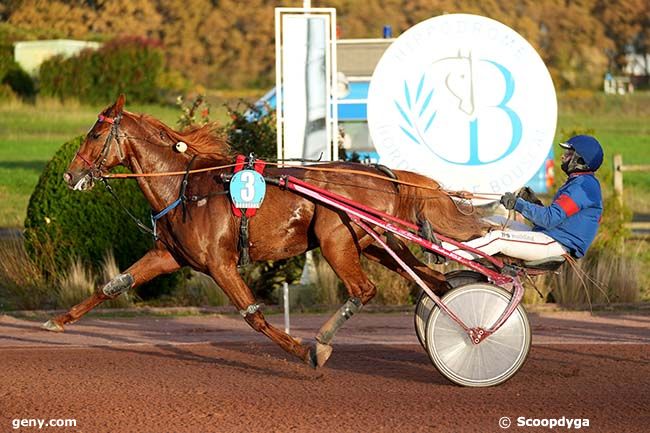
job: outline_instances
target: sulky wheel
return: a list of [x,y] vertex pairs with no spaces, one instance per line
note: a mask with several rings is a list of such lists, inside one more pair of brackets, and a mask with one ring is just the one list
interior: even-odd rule
[[[427,351],[435,367],[449,380],[463,386],[482,387],[497,385],[509,379],[519,370],[526,360],[531,344],[531,331],[528,319],[523,306],[519,305],[505,323],[494,333],[478,344],[473,344],[465,331],[443,311],[436,304],[428,317],[425,331]],[[452,311],[470,328],[480,327],[484,329],[491,327],[507,307],[512,295],[505,290],[487,283],[474,283],[449,291],[441,300]]]
[[[425,329],[427,320],[432,309],[435,304],[431,298],[422,290],[416,305],[414,320],[416,334],[421,345],[426,351],[426,342]],[[467,284],[486,281],[486,277],[478,272],[467,270],[456,270],[445,274],[446,280],[453,289]]]

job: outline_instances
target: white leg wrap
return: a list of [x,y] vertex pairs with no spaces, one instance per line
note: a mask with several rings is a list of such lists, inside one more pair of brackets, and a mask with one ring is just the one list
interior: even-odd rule
[[246,318],[248,315],[256,313],[260,308],[260,304],[251,304],[244,310],[239,310],[239,312],[242,316],[242,317]]
[[122,293],[130,289],[133,285],[134,281],[133,277],[129,274],[120,274],[109,281],[102,289],[103,293],[107,296],[112,297],[117,297]]

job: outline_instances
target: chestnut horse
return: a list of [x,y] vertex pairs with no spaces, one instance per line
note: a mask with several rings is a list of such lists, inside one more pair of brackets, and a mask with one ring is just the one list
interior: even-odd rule
[[[375,295],[377,289],[360,267],[360,254],[380,263],[406,278],[410,278],[390,256],[342,212],[294,193],[269,185],[263,205],[249,222],[249,252],[251,260],[277,260],[292,257],[317,247],[345,285],[350,298],[319,331],[316,347],[311,347],[267,323],[251,291],[238,273],[240,219],[234,215],[220,174],[232,172],[231,168],[193,173],[187,176],[185,196],[202,196],[206,199],[186,203],[186,216],[181,206],[173,208],[158,221],[155,246],[128,269],[96,290],[92,296],[43,325],[50,331],[62,331],[65,324],[74,322],[94,307],[158,276],[189,266],[212,277],[252,328],[264,334],[286,351],[315,367],[323,365],[331,353],[330,343],[339,327]],[[176,172],[232,164],[235,156],[228,144],[209,127],[178,133],[154,118],[124,111],[124,94],[116,102],[101,113],[64,174],[64,180],[71,189],[87,190],[113,167],[123,165],[134,174]],[[449,196],[431,179],[405,171],[395,171],[400,180],[429,187],[425,189],[403,185],[398,188],[388,180],[343,172],[319,172],[293,168],[267,168],[265,174],[270,176],[288,174],[401,218],[413,221],[425,217],[436,231],[462,241],[483,234],[484,228],[478,217],[462,213]],[[184,176],[169,175],[157,177],[138,177],[137,182],[153,211],[160,212],[178,199]],[[445,277],[419,261],[399,239],[391,236],[388,241],[425,282],[438,292],[446,291]],[[357,164],[337,162],[326,167],[378,173],[376,169]],[[187,143],[187,149],[175,145],[180,142]]]

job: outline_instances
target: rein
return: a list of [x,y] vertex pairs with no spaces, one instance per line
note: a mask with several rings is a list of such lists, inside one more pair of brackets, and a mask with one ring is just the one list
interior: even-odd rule
[[[204,197],[197,197],[193,196],[188,199],[185,193],[188,183],[188,178],[190,174],[221,170],[235,167],[238,163],[195,169],[190,169],[197,155],[193,156],[184,171],[150,173],[102,173],[102,168],[108,157],[112,143],[116,143],[118,156],[121,162],[125,161],[119,141],[120,137],[118,129],[123,113],[119,113],[116,117],[112,118],[102,114],[98,115],[98,121],[111,124],[111,128],[99,156],[91,163],[77,151],[76,157],[80,158],[90,169],[91,178],[101,180],[109,192],[125,212],[136,224],[140,230],[151,235],[155,242],[159,240],[157,232],[157,221],[163,217],[178,206],[182,205],[184,223],[186,219],[187,209],[186,205],[188,201],[195,202],[215,194],[210,194]],[[151,211],[151,228],[147,226],[128,210],[121,202],[108,182],[108,179],[142,178],[168,176],[179,176],[183,176],[178,198],[159,212]],[[491,200],[500,194],[484,193],[477,194],[464,191],[450,191],[443,189],[440,185],[433,187],[405,181],[382,175],[349,169],[312,166],[288,165],[284,162],[267,162],[266,165],[272,165],[282,168],[289,168],[315,171],[352,174],[370,177],[387,181],[395,184],[399,184],[443,193],[450,197],[455,197],[461,200],[469,200],[473,198]],[[467,214],[460,209],[458,203],[452,200],[460,213]],[[472,203],[470,213],[474,212]]]
[[[492,200],[501,196],[501,194],[485,193],[473,193],[465,191],[447,191],[440,187],[431,187],[414,183],[391,178],[386,176],[349,169],[344,169],[309,166],[296,166],[279,163],[267,162],[267,165],[271,165],[283,168],[289,168],[315,171],[330,172],[354,174],[364,176],[376,178],[398,184],[434,191],[440,191],[450,196],[462,199],[473,199],[471,198]],[[105,178],[129,178],[150,177],[173,176],[198,173],[218,170],[235,167],[236,164],[223,165],[191,170],[189,172],[183,171],[169,172],[147,173],[133,174],[135,173],[109,173],[102,176]]]

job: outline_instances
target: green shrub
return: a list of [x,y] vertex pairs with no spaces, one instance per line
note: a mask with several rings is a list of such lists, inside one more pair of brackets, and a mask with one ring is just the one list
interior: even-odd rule
[[53,56],[41,64],[39,71],[40,95],[60,98],[62,100],[73,97],[77,97],[78,93],[82,92],[86,92],[89,86],[88,81],[92,78],[87,75],[81,74],[76,70],[83,62],[80,57],[87,57],[88,53],[84,50],[78,56],[67,59],[62,55]]
[[[19,64],[15,62],[14,58],[12,45],[0,42],[0,87],[5,87],[0,93],[0,100],[12,99],[16,94],[24,99],[30,99],[34,97],[35,93],[35,87],[33,79],[21,68]],[[11,92],[7,92],[8,88]]]
[[[277,133],[275,112],[268,109],[269,113],[260,117],[259,109],[241,100],[235,107],[227,107],[231,121],[227,127],[228,139],[233,148],[239,153],[246,155],[252,152],[258,157],[264,159],[271,159],[275,160],[277,157]],[[252,121],[246,112],[253,113],[257,112],[256,119]]]
[[[69,269],[70,264],[79,256],[97,272],[101,268],[106,251],[113,250],[120,269],[125,270],[153,246],[151,235],[141,232],[102,185],[97,185],[90,191],[82,192],[70,190],[61,178],[84,138],[78,137],[63,145],[46,166],[30,199],[25,222],[25,239],[27,251],[48,279],[56,279]],[[123,205],[143,221],[148,221],[150,209],[136,182],[130,179],[115,181],[111,184]],[[138,293],[145,298],[154,294],[169,292],[174,284],[182,280],[180,274],[169,277],[162,277],[153,282],[138,289]]]
[[244,280],[258,298],[264,301],[269,301],[273,300],[273,292],[282,286],[284,282],[291,284],[298,282],[300,278],[305,261],[305,255],[300,255],[291,258],[273,261],[264,261],[253,263],[243,268],[240,272]]
[[13,49],[11,44],[5,44],[0,42],[0,79],[4,78],[8,71],[13,68],[16,64],[14,60]]
[[49,59],[42,64],[39,71],[40,93],[46,96],[54,96],[63,99],[73,97],[81,101],[97,104],[112,100],[120,93],[128,94],[130,102],[146,103],[158,101],[159,95],[157,84],[163,65],[163,56],[158,44],[154,41],[142,38],[121,38],[110,41],[97,50],[84,50],[77,55],[69,58],[58,56]]
[[182,112],[177,121],[177,126],[180,130],[184,130],[204,126],[209,123],[213,123],[210,117],[210,112],[211,106],[205,99],[205,95],[199,94],[190,102],[185,100],[182,95],[176,98],[176,104]]
[[27,72],[24,71],[21,67],[16,64],[13,68],[9,69],[1,80],[2,84],[8,85],[14,93],[25,99],[33,99],[36,92],[34,82]]
[[176,70],[164,70],[157,76],[156,86],[159,90],[160,94],[160,103],[170,105],[176,101],[179,95],[187,94],[191,87],[191,81],[184,77],[183,74]]

